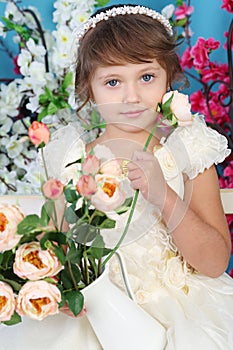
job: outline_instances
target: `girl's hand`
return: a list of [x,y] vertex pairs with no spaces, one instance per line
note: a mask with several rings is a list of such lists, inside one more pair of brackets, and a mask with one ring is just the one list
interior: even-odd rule
[[166,196],[167,185],[157,158],[150,153],[141,151],[135,151],[133,155],[132,161],[128,163],[128,177],[131,182],[131,187],[136,190],[137,189],[141,192],[143,197],[147,200],[154,205],[159,207],[162,211]]
[[59,309],[62,313],[66,314],[66,315],[74,318],[83,316],[86,312],[86,308],[84,306],[81,312],[80,312],[76,317],[73,313],[69,308],[67,302],[64,306]]

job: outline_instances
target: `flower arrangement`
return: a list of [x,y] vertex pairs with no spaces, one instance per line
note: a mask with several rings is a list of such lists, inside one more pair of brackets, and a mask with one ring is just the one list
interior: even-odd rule
[[[58,313],[61,308],[68,307],[75,316],[85,311],[85,304],[82,289],[96,280],[111,257],[119,247],[127,233],[134,211],[138,196],[138,189],[133,197],[128,195],[124,188],[125,174],[124,169],[117,159],[103,160],[97,157],[93,150],[76,161],[77,169],[77,180],[71,180],[65,184],[56,179],[47,177],[42,186],[44,201],[40,215],[31,214],[25,217],[20,208],[14,205],[0,204],[0,322],[9,325],[21,323],[21,316],[26,316],[37,320],[41,320],[50,315]],[[167,121],[174,127],[180,125],[190,125],[193,121],[193,117],[190,113],[190,106],[186,98],[183,94],[174,91],[164,95],[163,102],[158,105],[158,112],[162,114],[152,130],[144,147],[145,152],[158,125],[163,121]],[[106,247],[102,234],[104,229],[114,229],[116,221],[111,216],[112,211],[120,215],[127,212],[128,216],[125,227],[119,240],[113,248]],[[41,122],[34,121],[28,131],[29,138],[34,145],[41,148],[41,154],[43,159],[43,147],[49,142],[50,132],[46,125]],[[179,104],[183,99],[187,102],[182,110],[178,108]]]

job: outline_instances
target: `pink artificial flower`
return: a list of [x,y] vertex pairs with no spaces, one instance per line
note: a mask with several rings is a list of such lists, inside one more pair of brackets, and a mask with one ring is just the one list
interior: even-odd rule
[[173,94],[173,97],[170,106],[171,111],[176,118],[179,126],[184,126],[192,124],[193,120],[193,119],[191,111],[191,105],[189,102],[188,95],[187,95],[180,93],[176,90],[175,91],[171,91],[165,94],[162,99],[162,104],[164,104]]
[[76,189],[78,193],[82,196],[89,198],[96,192],[97,188],[95,180],[91,175],[84,175],[82,176],[81,176],[76,185]]
[[40,246],[40,242],[30,242],[21,245],[16,251],[15,260],[13,267],[14,273],[18,276],[23,279],[29,279],[35,281],[47,277],[51,277],[56,275],[63,269],[62,265],[55,254],[51,249],[43,250]]
[[196,91],[192,94],[190,96],[191,107],[194,112],[198,112],[204,114],[204,113],[206,110],[206,102],[205,95],[201,92],[203,91],[200,90]]
[[117,176],[118,177],[122,175],[122,169],[117,159],[112,159],[114,160],[107,161],[101,164],[100,173],[107,175]]
[[190,52],[191,49],[188,47],[184,52],[181,58],[180,64],[181,64],[182,69],[184,69],[186,67],[190,69],[193,67],[193,59]]
[[223,175],[226,177],[230,177],[233,181],[233,161],[229,162],[229,163],[224,170]]
[[18,60],[18,55],[13,58],[14,69],[13,70],[15,74],[20,75],[21,75],[20,68],[17,62]]
[[190,54],[193,58],[193,64],[195,69],[198,70],[202,69],[209,65],[209,53],[213,50],[217,49],[219,47],[220,43],[212,38],[210,38],[207,40],[201,37],[199,37],[195,45],[191,48],[190,53]]
[[50,315],[58,314],[59,310],[58,303],[62,302],[61,301],[61,294],[58,288],[53,284],[49,283],[45,281],[39,281],[31,282],[31,281],[24,284],[20,290],[18,295],[16,299],[16,311],[22,316],[26,316],[36,320],[41,320]]
[[43,194],[44,194],[46,198],[50,199],[54,199],[53,200],[58,198],[62,195],[64,187],[64,186],[61,181],[53,178],[51,178],[45,182],[42,187]]
[[231,0],[221,0],[223,1],[223,5],[220,7],[231,13],[233,13],[233,1]]
[[82,164],[82,171],[84,175],[86,175],[90,174],[95,175],[99,169],[100,163],[99,159],[94,155],[88,155],[85,159],[83,163]]
[[1,203],[0,204],[0,252],[2,252],[10,250],[16,246],[19,242],[22,237],[22,236],[17,234],[17,225],[23,220],[24,216],[23,214],[17,206]]
[[102,174],[97,174],[95,178],[97,185],[97,189],[96,193],[92,196],[91,200],[93,204],[97,209],[101,211],[106,212],[112,211],[121,205],[122,205],[125,200],[125,195],[120,186],[120,179],[117,179],[117,177],[112,175]]
[[180,20],[188,16],[192,13],[193,13],[194,9],[194,7],[192,6],[187,6],[185,2],[184,2],[182,6],[178,6],[176,10],[175,11],[176,20]]
[[207,67],[203,69],[200,71],[201,77],[202,82],[207,83],[210,81],[222,80],[228,76],[229,74],[228,65],[226,64],[219,64],[210,62],[209,67]]
[[0,322],[9,321],[15,310],[15,299],[13,290],[11,287],[11,286],[4,282],[0,281]]
[[[228,46],[228,43],[227,40],[223,46],[223,48],[227,50]],[[231,44],[231,48],[233,51],[233,33],[232,31]],[[228,41],[228,38],[229,32],[227,31],[225,32],[224,33],[224,37],[226,37]]]
[[48,127],[43,123],[35,121],[34,120],[32,124],[29,128],[28,133],[30,141],[35,145],[38,146],[43,142],[46,144],[49,142],[50,134]]

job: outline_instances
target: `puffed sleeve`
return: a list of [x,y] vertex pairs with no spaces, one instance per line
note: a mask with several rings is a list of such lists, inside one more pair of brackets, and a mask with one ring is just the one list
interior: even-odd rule
[[46,165],[49,177],[57,178],[58,179],[65,183],[69,181],[70,179],[75,178],[75,174],[77,173],[77,167],[79,166],[77,163],[72,165],[66,166],[72,163],[83,157],[85,153],[85,145],[81,137],[81,132],[75,125],[69,124],[69,125],[62,127],[53,133],[50,142],[46,146],[43,151]]
[[195,178],[199,173],[203,173],[205,169],[209,169],[214,164],[220,163],[232,152],[227,147],[227,139],[216,131],[207,126],[204,120],[204,117],[200,115],[195,115],[194,120],[192,124],[184,127],[177,127],[166,140],[164,139],[160,141],[164,146],[170,150],[173,155],[180,170],[184,173],[191,179]]

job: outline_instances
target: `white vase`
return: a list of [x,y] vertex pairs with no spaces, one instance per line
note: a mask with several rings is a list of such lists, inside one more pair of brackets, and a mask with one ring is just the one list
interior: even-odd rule
[[138,305],[126,295],[109,280],[108,269],[94,282],[83,290],[87,312],[86,315],[94,330],[104,350],[143,350],[161,350],[165,348],[166,342],[166,332],[163,326],[147,313]]

